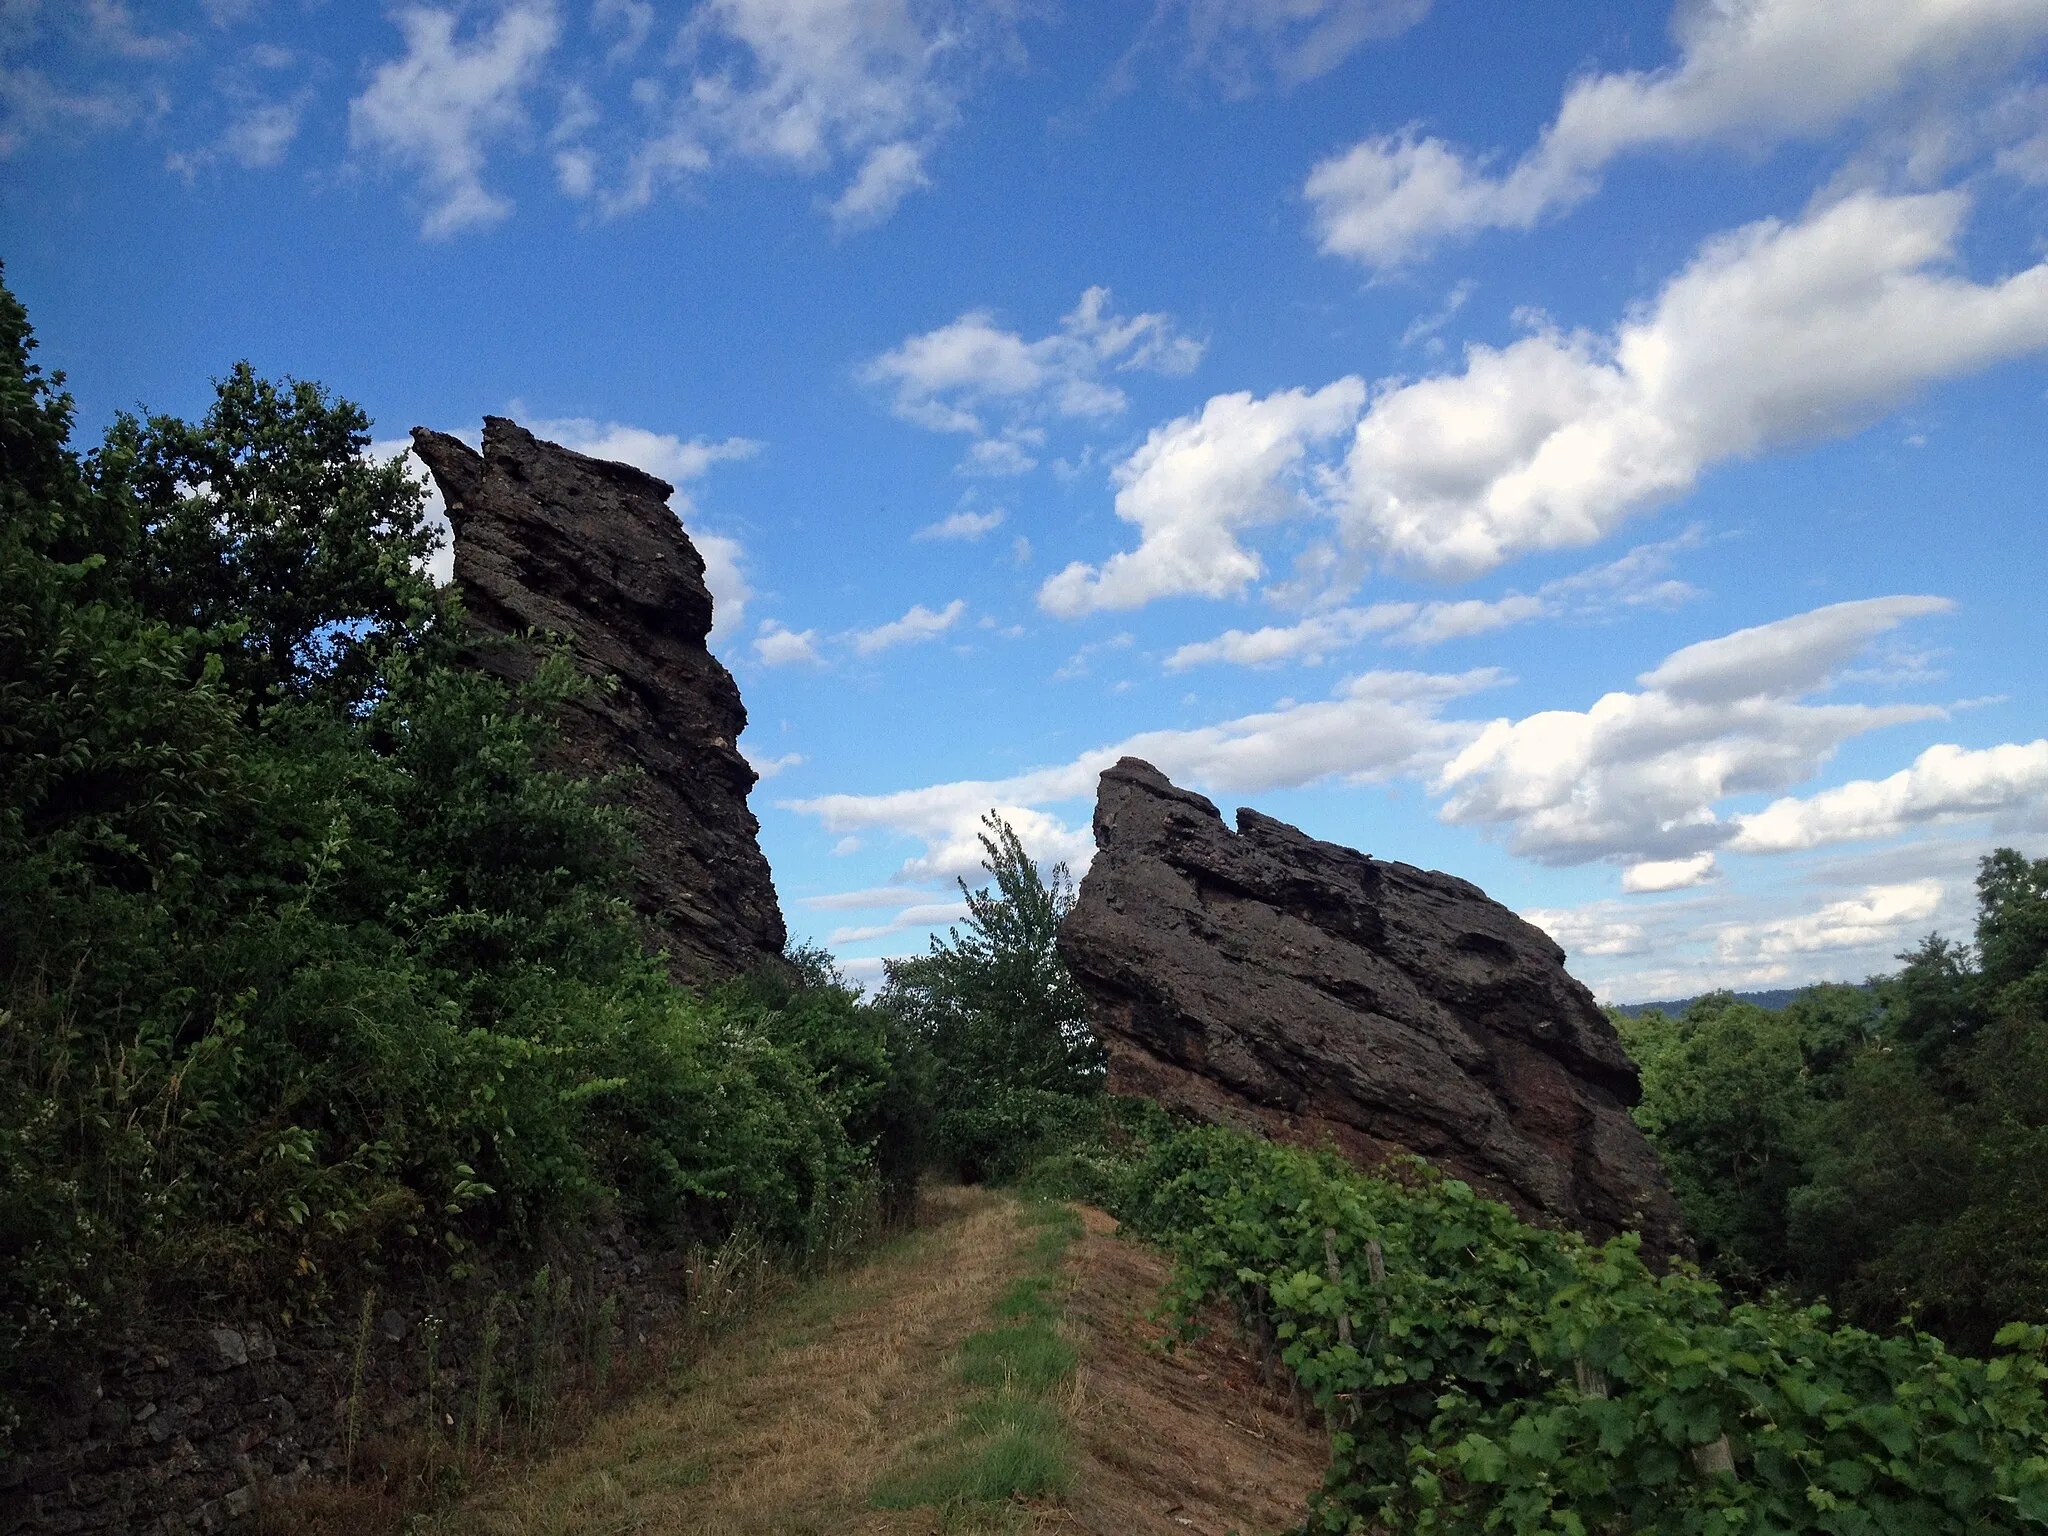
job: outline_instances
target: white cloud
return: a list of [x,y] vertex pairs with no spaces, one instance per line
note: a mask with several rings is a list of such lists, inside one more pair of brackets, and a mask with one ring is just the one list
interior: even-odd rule
[[1184,644],[1169,655],[1164,664],[1167,671],[1182,671],[1193,666],[1220,662],[1244,666],[1272,665],[1289,660],[1315,664],[1375,633],[1382,633],[1414,620],[1423,605],[1407,602],[1386,602],[1363,608],[1344,608],[1311,616],[1292,625],[1263,627],[1254,631],[1232,629],[1210,640]]
[[1139,370],[1180,376],[1198,365],[1204,345],[1180,333],[1171,317],[1154,311],[1124,318],[1113,312],[1108,288],[1089,287],[1051,335],[1034,340],[999,326],[990,310],[972,310],[944,326],[913,336],[861,368],[862,381],[891,391],[894,414],[929,430],[975,435],[969,466],[985,472],[1018,473],[1036,463],[1026,449],[1044,443],[1044,433],[1028,424],[1047,418],[1100,419],[1124,410],[1128,397],[1105,376]]
[[1984,815],[2011,817],[2048,808],[2048,737],[2025,744],[2004,744],[1972,752],[1954,744],[1937,744],[1920,753],[1911,766],[1880,780],[1855,780],[1803,798],[1783,797],[1757,813],[1735,817],[1736,833],[1727,846],[1735,852],[1776,853],[1808,849],[1830,843],[1891,837],[1913,826]]
[[966,611],[966,605],[963,599],[955,599],[940,610],[935,611],[915,604],[900,618],[870,629],[856,632],[852,637],[855,649],[860,655],[870,656],[900,644],[932,640],[952,628]]
[[1169,672],[1215,662],[1254,666],[1290,661],[1316,663],[1377,633],[1390,643],[1418,648],[1484,633],[1539,618],[1592,618],[1621,607],[1674,606],[1699,595],[1693,588],[1668,576],[1673,553],[1699,544],[1701,533],[1696,527],[1672,539],[1639,546],[1615,560],[1544,584],[1533,596],[1510,592],[1499,599],[1385,603],[1328,610],[1287,626],[1268,626],[1255,631],[1231,630],[1213,639],[1182,645],[1164,664]]
[[865,910],[883,908],[902,908],[906,903],[906,898],[915,894],[932,894],[913,892],[900,885],[889,885],[801,898],[801,904],[811,909],[826,911]]
[[246,100],[235,108],[225,129],[212,145],[197,150],[174,152],[166,156],[166,168],[191,180],[202,169],[224,158],[247,170],[266,169],[281,163],[299,132],[305,112],[313,98],[309,89],[283,101]]
[[1939,598],[1894,597],[1835,605],[1684,648],[1639,678],[1643,692],[1609,692],[1586,711],[1555,710],[1492,722],[1438,774],[1434,788],[1446,797],[1440,817],[1455,824],[1505,826],[1511,849],[1544,863],[1569,864],[1608,859],[1640,865],[1687,861],[1726,842],[1737,830],[1713,809],[1727,795],[1781,790],[1813,776],[1843,741],[1883,726],[1942,716],[1938,707],[1802,703],[1870,640],[1911,617],[1951,606]]
[[1487,175],[1483,160],[1413,130],[1368,139],[1316,166],[1305,185],[1323,250],[1383,268],[1421,256],[1440,243],[1491,228],[1522,229],[1593,194],[1608,161],[1635,149],[1716,141],[1750,149],[1829,131],[1856,113],[1917,83],[1939,82],[1971,63],[2005,64],[2048,31],[2048,12],[2035,0],[1726,0],[1678,8],[1679,61],[1660,70],[1588,75],[1574,82],[1536,147],[1500,176]]
[[1817,951],[1888,945],[1910,937],[1913,926],[1934,918],[1945,892],[1941,880],[1927,879],[1903,884],[1872,886],[1856,898],[1826,904],[1813,913],[1756,924],[1728,924],[1716,933],[1716,952],[1723,961],[1740,960],[1768,962]]
[[1042,585],[1038,601],[1047,611],[1066,618],[1104,609],[1131,609],[1161,597],[1181,595],[1224,597],[1240,592],[1264,571],[1259,555],[1238,542],[1239,531],[1298,515],[1314,506],[1319,481],[1309,452],[1339,436],[1355,421],[1366,396],[1363,381],[1349,376],[1313,392],[1297,388],[1256,399],[1246,392],[1211,397],[1198,416],[1185,416],[1153,429],[1144,444],[1114,469],[1117,516],[1141,530],[1138,549],[1116,554],[1100,568],[1075,561]]
[[140,84],[129,74],[106,74],[108,56],[134,64],[159,64],[181,50],[187,40],[178,34],[146,34],[137,27],[127,7],[112,0],[90,0],[46,7],[37,0],[0,0],[0,161],[11,157],[33,139],[51,135],[69,139],[122,128],[142,120],[164,116],[171,98],[160,83]]
[[[842,191],[822,205],[842,234],[884,222],[910,193],[931,184],[927,156],[955,121],[970,82],[993,60],[1019,54],[1012,9],[968,0],[708,0],[690,12],[666,58],[680,77],[640,73],[634,87],[641,137],[627,153],[620,181],[595,192],[605,213],[619,213],[646,205],[661,187],[733,159],[814,174],[856,166]],[[644,5],[607,0],[603,19],[621,33],[610,54],[616,63],[634,58],[646,37],[653,13]]]
[[246,169],[267,168],[280,163],[299,131],[304,111],[311,98],[303,95],[288,101],[253,104],[236,113],[223,134],[220,145],[222,153]]
[[763,622],[753,643],[756,656],[764,665],[777,666],[802,663],[817,664],[823,662],[817,648],[817,634],[816,630],[792,631],[772,619]]
[[871,150],[856,176],[829,207],[835,228],[843,233],[872,227],[886,221],[911,192],[930,187],[931,181],[925,170],[923,149],[915,144],[898,140]]
[[445,238],[463,230],[499,222],[512,212],[512,201],[484,187],[485,145],[491,139],[519,129],[525,121],[522,97],[558,40],[559,25],[551,0],[513,0],[481,34],[457,41],[458,11],[417,6],[396,11],[392,17],[405,36],[406,54],[377,68],[366,91],[351,103],[351,142],[419,170],[432,203],[421,225],[426,238]]
[[1448,293],[1438,309],[1415,319],[1404,329],[1399,344],[1404,348],[1427,340],[1434,348],[1442,345],[1435,337],[1463,308],[1477,288],[1476,281],[1465,279],[1456,284]]
[[914,541],[934,540],[976,542],[1002,524],[1006,517],[1005,509],[998,508],[983,512],[963,509],[920,529],[912,536]]
[[1770,219],[1715,237],[1651,304],[1605,337],[1545,329],[1503,348],[1469,346],[1464,372],[1383,388],[1358,426],[1348,459],[1344,514],[1353,544],[1439,575],[1475,575],[1523,553],[1592,543],[1643,508],[1688,490],[1711,463],[1833,434],[1866,423],[1925,385],[2048,346],[2048,262],[1984,285],[1949,271],[1967,204],[1958,193],[1904,197],[1853,195],[1790,226]]
[[1631,914],[1624,916],[1616,903],[1602,902],[1575,909],[1530,909],[1518,914],[1547,933],[1572,957],[1604,957],[1636,954],[1647,947],[1645,925]]
[[1294,703],[1204,727],[1147,731],[1080,755],[1067,763],[997,780],[966,780],[880,795],[835,794],[783,803],[786,808],[817,817],[828,831],[852,835],[881,830],[919,840],[924,848],[900,870],[903,879],[935,879],[976,873],[983,852],[977,840],[982,813],[993,808],[1008,819],[1038,859],[1064,859],[1078,868],[1093,856],[1087,827],[1074,828],[1043,807],[1092,799],[1100,773],[1125,754],[1145,758],[1180,783],[1223,793],[1250,794],[1330,780],[1361,784],[1429,770],[1470,739],[1473,727],[1439,718],[1449,700],[1500,683],[1501,674],[1488,669],[1453,675],[1377,671],[1346,680],[1329,699]]
[[1211,74],[1231,97],[1244,97],[1271,83],[1284,89],[1324,75],[1368,43],[1395,37],[1420,22],[1430,9],[1431,0],[1183,0],[1160,8],[1154,23],[1171,9],[1185,12],[1185,66]]
[[743,744],[740,750],[756,773],[759,780],[764,782],[775,777],[787,769],[803,764],[806,760],[801,753],[790,753],[777,756],[756,756]]
[[[680,487],[704,474],[717,463],[743,460],[757,456],[763,446],[759,441],[737,436],[715,441],[700,437],[684,440],[680,436],[616,422],[603,422],[590,418],[535,420],[525,425],[538,436],[589,456],[630,464]],[[690,504],[686,495],[682,497],[685,508]]]
[[952,900],[905,907],[882,923],[843,927],[832,931],[825,942],[830,946],[865,942],[914,929],[927,929],[960,921],[968,915],[968,909],[964,901]]
[[1637,862],[1624,871],[1622,885],[1624,891],[1632,893],[1655,893],[1694,887],[1711,881],[1717,875],[1716,858],[1712,852],[1703,852],[1687,858]]

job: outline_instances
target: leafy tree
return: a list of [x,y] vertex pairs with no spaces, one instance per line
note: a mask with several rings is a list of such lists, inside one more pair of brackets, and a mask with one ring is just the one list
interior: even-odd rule
[[309,384],[274,385],[235,368],[203,422],[123,419],[89,461],[70,448],[71,402],[34,365],[27,316],[0,286],[0,1225],[0,1440],[12,1391],[111,1309],[159,1300],[257,1303],[274,1316],[317,1312],[350,1274],[455,1265],[612,1210],[647,1231],[715,1236],[744,1221],[794,1254],[811,1254],[871,1198],[895,1089],[897,1024],[819,970],[701,997],[675,987],[647,954],[626,893],[633,830],[588,784],[545,766],[560,706],[588,684],[565,655],[545,655],[518,688],[456,663],[458,608],[419,573],[429,543],[413,486],[363,457],[369,426],[360,409]]
[[1754,1287],[1786,1272],[1786,1200],[1810,1176],[1804,1137],[1815,1106],[1797,1022],[1720,993],[1696,1000],[1675,1020],[1653,1009],[1637,1019],[1618,1019],[1625,1043],[1642,1066],[1643,1096],[1636,1121],[1657,1145],[1704,1261],[1724,1277]]
[[258,703],[325,690],[351,702],[372,685],[378,651],[419,641],[441,609],[423,564],[440,537],[423,516],[423,493],[398,460],[379,463],[369,459],[370,423],[361,408],[303,380],[273,384],[240,362],[217,384],[214,402],[202,422],[188,423],[169,416],[120,417],[96,459],[98,473],[133,499],[136,532],[126,568],[138,608],[153,618],[208,634],[232,685]]
[[1722,1278],[1752,1289],[1778,1285],[1829,1303],[1865,1327],[1890,1328],[1907,1315],[1960,1347],[1983,1350],[2004,1321],[2048,1318],[2048,1094],[2048,863],[2003,848],[1981,860],[1975,946],[1931,935],[1900,957],[1903,968],[1862,988],[1813,987],[1775,1016],[1719,996],[1698,1000],[1676,1021],[1654,1013],[1617,1024],[1643,1069],[1644,1095],[1635,1116],[1662,1155],[1703,1257]]
[[930,1056],[936,1156],[966,1178],[1003,1176],[1019,1172],[1033,1150],[1094,1122],[1105,1064],[1102,1049],[1087,1026],[1084,1000],[1056,951],[1057,929],[1074,901],[1074,885],[1063,863],[1043,873],[1008,823],[992,810],[983,817],[984,866],[995,883],[976,892],[958,882],[969,912],[965,925],[933,939],[929,955],[888,963],[883,1000]]

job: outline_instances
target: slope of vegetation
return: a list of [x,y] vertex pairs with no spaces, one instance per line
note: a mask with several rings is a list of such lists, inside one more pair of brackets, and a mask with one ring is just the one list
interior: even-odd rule
[[70,447],[71,402],[33,363],[26,316],[0,289],[0,1231],[0,1382],[31,1383],[49,1360],[130,1309],[253,1304],[286,1321],[325,1309],[346,1284],[426,1266],[458,1274],[479,1255],[613,1213],[641,1230],[713,1239],[743,1223],[797,1256],[910,1170],[909,1077],[890,1016],[859,1001],[818,957],[699,997],[669,983],[624,897],[631,832],[597,786],[544,767],[555,707],[584,681],[560,655],[517,691],[454,663],[461,612],[422,575],[432,540],[414,484],[369,458],[363,413],[306,383],[273,384],[235,368],[202,422],[123,418],[90,455]]
[[1221,1296],[1255,1329],[1267,1330],[1331,1427],[1332,1465],[1312,1529],[1458,1532],[2005,1532],[2048,1526],[2048,1327],[2016,1323],[2001,1329],[1988,1362],[1954,1355],[1932,1335],[1885,1336],[1827,1325],[1825,1310],[1726,1301],[1718,1287],[1685,1267],[1659,1277],[1641,1262],[1633,1236],[1596,1247],[1577,1237],[1531,1227],[1417,1162],[1368,1178],[1339,1160],[1212,1128],[1164,1135],[1134,1162],[1097,1168],[1126,1221],[1174,1251],[1182,1311]]

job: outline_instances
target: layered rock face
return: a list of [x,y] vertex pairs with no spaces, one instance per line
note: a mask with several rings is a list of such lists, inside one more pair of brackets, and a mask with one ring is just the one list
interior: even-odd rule
[[[683,981],[704,982],[735,974],[782,953],[786,931],[747,796],[758,777],[735,747],[747,718],[734,678],[706,647],[713,611],[702,559],[667,503],[672,486],[634,467],[591,458],[538,439],[506,418],[486,417],[481,456],[455,437],[415,428],[413,443],[443,493],[454,534],[454,574],[473,626],[489,636],[539,629],[569,637],[578,663],[593,676],[617,680],[571,708],[564,724],[559,766],[584,775],[639,768],[620,796],[638,815],[640,839],[636,899]],[[517,647],[484,646],[478,664],[513,679],[531,673],[533,657]]]
[[1639,1096],[1638,1074],[1588,990],[1563,971],[1564,952],[1545,934],[1465,881],[1328,844],[1246,808],[1233,835],[1209,800],[1175,787],[1151,765],[1127,757],[1102,775],[1094,825],[1098,852],[1060,934],[1059,949],[1089,1001],[1091,1021],[1109,1052],[1111,1086],[1214,1121],[1313,1147],[1332,1143],[1361,1167],[1410,1151],[1542,1224],[1572,1227],[1596,1238],[1638,1229],[1650,1254],[1679,1252],[1685,1245],[1675,1204],[1655,1155],[1626,1113]]

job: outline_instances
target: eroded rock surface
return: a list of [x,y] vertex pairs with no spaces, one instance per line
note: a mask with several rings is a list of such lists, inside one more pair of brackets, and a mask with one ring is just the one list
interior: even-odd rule
[[1149,764],[1127,757],[1102,775],[1094,825],[1098,852],[1060,934],[1059,949],[1089,1001],[1091,1020],[1109,1052],[1111,1086],[1216,1121],[1310,1146],[1332,1143],[1361,1167],[1410,1151],[1536,1220],[1603,1238],[1625,1228],[1642,1231],[1648,1252],[1667,1255],[1684,1245],[1676,1207],[1655,1155],[1626,1113],[1639,1096],[1638,1073],[1587,989],[1564,972],[1564,952],[1545,934],[1465,881],[1322,842],[1254,810],[1240,810],[1234,835],[1208,799],[1177,788]]
[[[488,635],[544,630],[570,637],[579,665],[618,684],[570,708],[560,751],[564,767],[593,776],[632,766],[644,771],[622,793],[641,821],[636,902],[668,950],[678,979],[701,982],[729,976],[782,953],[786,931],[747,796],[758,777],[735,746],[747,718],[734,678],[706,647],[713,611],[702,560],[668,503],[671,485],[632,466],[593,459],[537,438],[507,418],[485,417],[482,455],[452,436],[415,428],[412,442],[442,491],[454,533],[454,575],[473,625]],[[532,657],[516,648],[483,647],[478,663],[509,677],[531,671]]]

